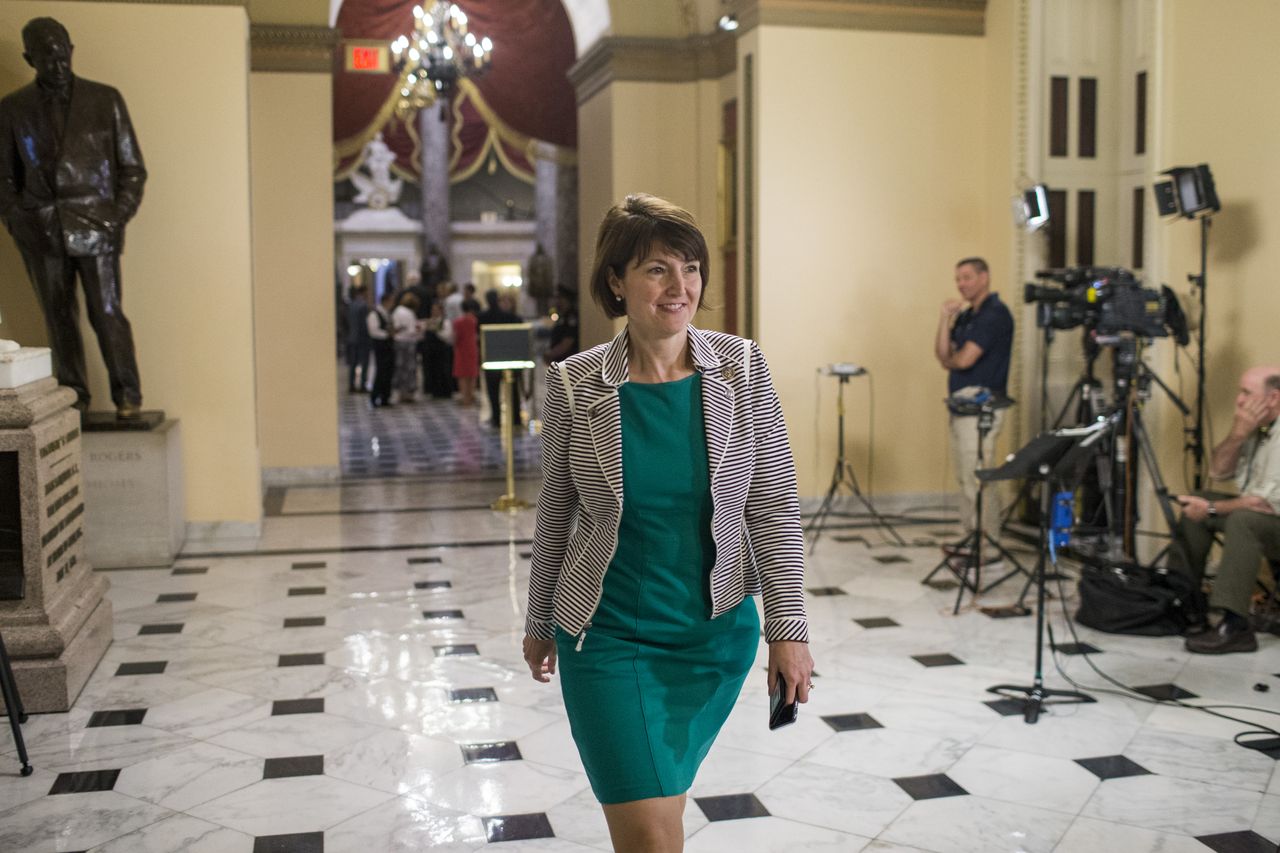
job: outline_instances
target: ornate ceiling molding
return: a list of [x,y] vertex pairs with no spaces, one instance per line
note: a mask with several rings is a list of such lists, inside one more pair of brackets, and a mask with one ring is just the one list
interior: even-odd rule
[[733,5],[740,22],[740,33],[758,26],[792,26],[957,35],[983,35],[985,31],[985,12],[988,0],[741,0]]
[[730,32],[679,38],[628,37],[610,36],[600,40],[576,63],[569,69],[568,76],[576,91],[577,100],[580,104],[614,81],[689,82],[704,79],[717,79],[730,73],[736,68],[736,41]]
[[250,67],[253,72],[279,72],[332,73],[336,62],[337,48],[341,40],[340,31],[328,27],[264,24],[252,24],[250,30]]

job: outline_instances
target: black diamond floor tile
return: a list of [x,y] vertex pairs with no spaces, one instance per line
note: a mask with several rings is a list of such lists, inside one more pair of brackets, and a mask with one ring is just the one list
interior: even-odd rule
[[283,654],[278,657],[278,667],[310,666],[317,665],[322,665],[326,662],[324,653],[296,653],[294,654]]
[[770,811],[752,794],[733,794],[727,795],[694,798],[697,804],[710,822],[770,816]]
[[1076,763],[1093,773],[1103,780],[1150,774],[1148,770],[1135,762],[1121,755],[1114,755],[1081,759],[1077,759]]
[[320,616],[316,617],[299,617],[285,618],[283,624],[283,628],[323,627],[326,623],[326,617]]
[[420,581],[414,583],[414,588],[420,590],[436,591],[440,590],[451,589],[453,584],[449,581],[441,580],[435,581]]
[[1276,853],[1280,848],[1261,835],[1251,830],[1241,831],[1196,837],[1197,840],[1215,853]]
[[1241,745],[1250,749],[1256,750],[1280,762],[1280,737],[1271,737],[1248,740],[1242,740]]
[[59,773],[48,793],[50,795],[88,793],[112,790],[121,771],[120,769],[104,769],[100,770]]
[[926,585],[935,590],[942,591],[948,591],[955,590],[959,585],[958,581],[945,579],[943,580],[929,581]]
[[460,744],[465,762],[469,764],[478,763],[521,760],[522,756],[516,742],[512,741],[501,742]]
[[441,610],[428,610],[422,612],[423,617],[428,620],[459,620],[464,618],[463,610],[457,609],[443,609]]
[[915,800],[929,799],[968,795],[967,791],[944,774],[932,774],[920,776],[896,778],[892,780]]
[[456,656],[479,655],[478,647],[474,644],[457,644],[455,645],[449,645],[433,646],[433,651],[436,656]]
[[150,662],[142,662],[124,663],[120,665],[115,673],[116,676],[130,676],[160,674],[164,673],[167,666],[167,661],[152,661]]
[[325,705],[324,698],[310,698],[274,701],[272,707],[272,716],[298,714],[323,713]]
[[937,654],[913,655],[912,658],[924,666],[929,668],[946,666],[965,665],[963,661],[948,653],[949,654]]
[[1003,699],[985,701],[984,704],[1003,716],[1008,716],[1023,715],[1025,708],[1025,704],[1023,700],[1008,698],[1001,698]]
[[498,696],[493,688],[487,687],[476,688],[453,689],[449,691],[451,702],[458,703],[489,702],[498,702]]
[[825,715],[821,718],[834,730],[838,732],[862,730],[867,729],[884,728],[871,714],[861,713],[852,713],[839,715]]
[[1165,700],[1198,698],[1198,694],[1183,689],[1171,683],[1135,687],[1134,691],[1158,700]]
[[298,596],[325,595],[327,587],[319,586],[317,587],[299,587],[289,588],[288,593],[289,597]]
[[301,562],[294,562],[290,565],[292,570],[304,570],[321,569],[326,568],[327,564],[325,561],[303,561]]
[[556,837],[547,816],[543,813],[529,814],[491,816],[482,818],[488,842],[492,843]]
[[120,709],[118,710],[106,710],[96,711],[92,713],[86,727],[87,728],[141,725],[148,709]]
[[190,592],[172,593],[161,594],[157,596],[156,603],[167,603],[188,602],[196,600],[198,593]]
[[265,759],[263,779],[284,778],[324,774],[324,755],[319,755],[270,758]]
[[434,556],[422,556],[418,557],[409,557],[407,560],[408,564],[412,565],[431,564],[438,564],[442,562],[442,558]]
[[171,574],[175,576],[190,575],[199,575],[208,573],[208,566],[191,566],[189,567],[176,567],[172,570]]
[[255,838],[252,853],[324,853],[324,832],[311,832],[269,836],[260,836]]
[[1102,650],[1087,643],[1074,643],[1068,643],[1056,644],[1054,648],[1058,653],[1070,656],[1085,654],[1095,654],[1102,653]]
[[838,587],[817,587],[807,589],[808,593],[815,596],[837,596],[848,595],[845,591]]
[[857,624],[864,628],[869,629],[900,626],[901,625],[891,618],[885,617],[872,617],[874,618],[856,619],[852,620]]
[[876,556],[872,558],[882,564],[891,564],[909,562],[908,558],[899,554],[889,554],[891,555]]
[[159,623],[153,624],[141,625],[138,636],[149,635],[172,634],[178,634],[182,632],[185,623]]

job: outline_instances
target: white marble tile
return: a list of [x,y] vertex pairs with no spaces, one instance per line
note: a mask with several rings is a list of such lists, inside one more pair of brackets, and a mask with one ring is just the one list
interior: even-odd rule
[[573,740],[568,720],[561,720],[519,739],[519,745],[523,759],[579,773],[585,773],[576,744]]
[[712,822],[691,836],[685,844],[686,853],[722,853],[727,850],[749,850],[761,853],[791,853],[798,850],[813,851],[830,851],[834,853],[856,853],[864,849],[871,839],[774,817],[761,817],[740,820]]
[[449,713],[449,696],[446,688],[397,678],[378,678],[368,683],[326,696],[326,712],[382,726],[399,728],[409,731],[420,731],[423,718]]
[[885,729],[868,729],[841,733],[805,755],[804,761],[831,767],[848,769],[886,778],[897,778],[946,772],[969,748],[969,744],[959,740]]
[[1230,740],[1187,734],[1177,734],[1156,729],[1146,729],[1137,733],[1125,750],[1124,755],[1155,774],[1260,792],[1265,791],[1276,766],[1276,761],[1263,753],[1242,748]]
[[433,853],[467,853],[485,847],[486,841],[483,824],[477,817],[413,798],[396,797],[325,831],[325,852],[330,853],[392,853],[429,850]]
[[971,794],[993,799],[1033,806],[1074,815],[1078,813],[1094,792],[1100,782],[1097,776],[1071,760],[980,746],[974,746],[946,774]]
[[1259,805],[1257,815],[1253,826],[1253,830],[1275,844],[1280,848],[1280,796],[1268,795],[1263,797]]
[[147,725],[194,738],[202,739],[270,717],[271,702],[259,697],[220,688],[207,688],[201,692],[176,701],[158,705],[149,709],[146,719]]
[[702,797],[751,792],[795,763],[795,758],[784,758],[733,748],[717,740],[704,760],[689,791],[690,796]]
[[206,685],[170,674],[167,668],[164,674],[130,676],[114,676],[115,667],[109,665],[108,669],[98,669],[103,677],[88,683],[77,700],[77,708],[100,710],[135,708],[146,708],[160,704],[182,700],[207,689]]
[[435,779],[414,791],[411,796],[449,808],[482,816],[544,812],[589,787],[586,775],[527,761],[505,761],[501,762],[470,764]]
[[1056,757],[1073,759],[1121,754],[1139,728],[1138,723],[1126,723],[1096,715],[1090,711],[1082,712],[1079,707],[1057,706],[1042,714],[1037,723],[1029,726],[1020,715],[1002,717],[978,742],[983,745]]
[[1114,850],[1130,853],[1206,853],[1206,846],[1191,836],[1168,833],[1082,817],[1076,820],[1064,836],[1056,849],[1058,853],[1091,853]]
[[181,749],[193,743],[189,738],[144,725],[87,728],[60,736],[36,740],[26,739],[32,765],[44,770],[64,772],[86,769],[120,768]]
[[363,675],[327,665],[277,667],[273,661],[271,668],[236,670],[200,677],[196,680],[208,685],[253,695],[267,700],[322,697],[349,690],[367,684],[370,679]]
[[978,740],[998,723],[1000,715],[982,703],[992,696],[962,698],[946,698],[920,693],[895,691],[886,698],[868,707],[866,711],[885,727],[900,730],[970,741]]
[[324,754],[387,730],[386,729],[323,713],[319,714],[291,714],[269,717],[209,738],[207,742],[264,758]]
[[1246,830],[1252,826],[1263,795],[1245,790],[1152,775],[1111,779],[1101,785],[1082,811],[1082,816],[1172,833],[1197,836]]
[[799,761],[754,791],[756,796],[773,815],[804,823],[825,827],[860,836],[875,837],[913,802],[912,798],[890,779]]
[[0,820],[0,850],[27,853],[57,853],[70,850],[85,850],[146,826],[173,814],[170,810],[151,805],[112,791],[49,796],[6,811]]
[[182,814],[176,814],[124,835],[93,849],[93,853],[173,853],[178,850],[184,853],[246,853],[252,850],[254,839],[248,835]]
[[459,744],[450,740],[433,738],[396,731],[384,731],[325,754],[325,773],[330,776],[393,794],[403,794],[428,784],[433,780],[465,765]]
[[971,796],[962,796],[916,801],[879,837],[884,840],[939,853],[1050,853],[1074,818],[1068,815],[1043,809]]
[[311,832],[324,830],[391,799],[392,795],[324,776],[304,776],[264,780],[187,810],[188,814],[255,836]]
[[114,787],[115,791],[180,812],[261,780],[263,775],[263,759],[206,743],[196,743],[192,746],[123,768]]

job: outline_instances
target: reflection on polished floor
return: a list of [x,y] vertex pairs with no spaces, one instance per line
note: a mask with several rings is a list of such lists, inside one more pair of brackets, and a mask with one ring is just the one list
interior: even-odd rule
[[[186,554],[170,569],[109,572],[116,638],[71,713],[34,716],[24,728],[36,773],[21,779],[7,727],[0,734],[0,851],[146,853],[473,851],[479,850],[608,851],[607,833],[570,739],[557,687],[532,682],[518,656],[532,514],[500,515],[483,508],[503,488],[500,482],[419,479],[283,489],[258,547],[239,553]],[[693,787],[685,817],[688,851],[1125,851],[1129,853],[1272,850],[1280,837],[1280,747],[1264,752],[1236,747],[1230,738],[1244,727],[1199,712],[1098,693],[1098,704],[1056,708],[1031,727],[984,690],[999,682],[1026,683],[1032,675],[1033,621],[989,618],[971,607],[952,617],[953,594],[921,585],[937,550],[844,542],[824,536],[808,571],[818,687],[796,726],[768,733],[762,669],[750,682]],[[1280,711],[1280,638],[1263,635],[1259,653],[1214,659],[1187,656],[1179,638],[1116,637],[1081,629],[1079,640],[1101,649],[1092,659],[1113,676],[1159,694],[1178,688],[1193,703],[1250,704]],[[1092,686],[1100,683],[1079,654],[1061,655],[1065,670]],[[1074,642],[1056,616],[1059,643]],[[533,498],[537,481],[522,481],[521,493]]]

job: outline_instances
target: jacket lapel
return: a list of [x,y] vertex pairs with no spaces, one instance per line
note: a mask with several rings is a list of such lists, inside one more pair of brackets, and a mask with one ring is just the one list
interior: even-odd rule
[[695,327],[689,326],[689,333],[692,358],[702,377],[702,391],[704,414],[704,432],[706,437],[710,478],[714,487],[716,475],[725,456],[732,426],[735,405],[733,391],[727,382],[733,378],[732,367],[723,366],[719,356]]
[[599,394],[593,399],[583,401],[597,462],[619,505],[623,503],[623,474],[621,420],[618,387],[627,380],[629,340],[625,327],[608,346],[602,361]]

